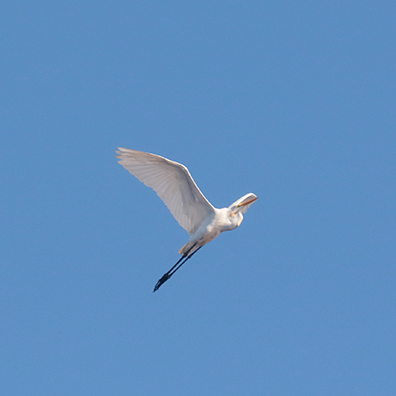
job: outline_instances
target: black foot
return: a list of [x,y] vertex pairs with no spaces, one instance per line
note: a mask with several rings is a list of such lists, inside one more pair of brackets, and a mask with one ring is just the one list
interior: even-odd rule
[[171,275],[170,275],[167,273],[163,275],[159,280],[155,286],[153,292],[157,291],[163,283],[164,283],[169,279]]

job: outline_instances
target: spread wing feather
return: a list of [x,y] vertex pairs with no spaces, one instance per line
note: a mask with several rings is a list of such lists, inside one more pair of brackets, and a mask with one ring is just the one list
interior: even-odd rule
[[158,195],[169,209],[180,225],[190,234],[194,234],[198,229],[202,222],[209,214],[214,212],[214,208],[198,188],[187,168],[183,165],[160,156],[148,153],[123,148],[119,148],[117,157],[121,165],[147,186],[155,190]]

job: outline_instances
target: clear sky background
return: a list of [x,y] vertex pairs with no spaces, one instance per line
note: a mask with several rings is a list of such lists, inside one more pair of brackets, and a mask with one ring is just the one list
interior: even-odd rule
[[[82,395],[396,395],[396,209],[396,38],[394,1],[73,1],[63,2],[6,0],[0,4],[0,142],[1,148],[0,243],[0,394],[9,396]],[[155,193],[117,164],[114,152],[118,146],[156,153],[186,165],[204,194],[217,207],[227,206],[246,193],[253,192],[260,198],[248,211],[241,227],[207,245],[156,293],[151,293],[156,282],[179,258],[177,251],[188,239],[188,234],[181,228]]]

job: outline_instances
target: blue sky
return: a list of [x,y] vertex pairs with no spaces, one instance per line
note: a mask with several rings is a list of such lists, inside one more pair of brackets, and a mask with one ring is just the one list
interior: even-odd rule
[[[0,6],[0,137],[1,151],[0,242],[0,394],[8,395],[390,395],[396,392],[395,202],[396,142],[395,2],[388,1],[315,2],[311,1],[187,1],[108,1],[30,2],[5,0]],[[151,292],[157,280],[178,260],[177,251],[189,238],[156,195],[117,164],[114,154],[118,146],[156,153],[186,165],[204,194],[217,207],[227,206],[246,193],[253,192],[260,198],[249,210],[241,227],[207,245],[155,294]]]

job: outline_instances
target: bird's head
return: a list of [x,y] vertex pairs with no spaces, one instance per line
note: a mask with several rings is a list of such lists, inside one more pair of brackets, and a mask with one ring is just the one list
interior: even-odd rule
[[229,209],[231,213],[231,217],[233,217],[237,214],[241,214],[246,212],[249,207],[257,200],[257,196],[256,195],[252,193],[248,193],[229,206]]

